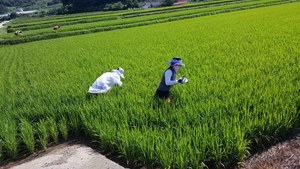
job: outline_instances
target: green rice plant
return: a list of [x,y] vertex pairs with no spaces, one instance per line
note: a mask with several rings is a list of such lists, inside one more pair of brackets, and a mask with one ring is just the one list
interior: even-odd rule
[[3,142],[1,138],[0,140],[0,162],[1,164],[4,158],[3,155]]
[[121,137],[119,139],[118,147],[120,151],[126,159],[128,165],[133,167],[138,161],[138,159],[136,158],[138,155],[139,154],[137,146],[137,138],[140,137],[139,133],[134,131],[130,131],[129,133],[126,129],[118,129],[118,132],[127,132],[127,134],[125,135],[121,135]]
[[10,158],[16,159],[18,156],[18,150],[19,146],[17,130],[18,130],[16,122],[9,118],[5,119],[7,120],[2,119],[1,124],[1,131],[2,145],[3,147],[2,152],[4,152],[8,154]]
[[95,126],[95,130],[93,135],[92,136],[92,137],[97,138],[97,142],[101,145],[101,147],[109,150],[112,152],[118,152],[118,144],[117,129],[115,125],[111,125],[110,123],[104,123],[96,122],[94,128]]
[[27,120],[23,119],[21,119],[20,122],[20,133],[22,142],[26,145],[26,148],[30,151],[28,152],[33,153],[35,149],[35,132],[33,127]]
[[163,133],[167,135],[162,135],[159,137],[157,141],[156,151],[158,156],[158,161],[161,167],[161,168],[170,169],[175,167],[174,155],[175,155],[172,148],[173,138],[172,133],[169,134]]
[[[23,119],[34,124],[46,123],[48,130],[48,119],[57,119],[60,133],[65,140],[70,133],[84,134],[99,143],[101,147],[121,154],[127,158],[129,164],[141,163],[150,168],[218,168],[232,166],[250,154],[249,150],[288,136],[289,132],[299,126],[299,58],[299,33],[300,27],[299,2],[226,13],[132,28],[56,39],[11,46],[2,46],[0,52],[0,83],[4,85],[0,87],[0,107],[3,112],[0,125]],[[167,63],[173,56],[181,56],[186,66],[177,71],[177,76],[187,76],[189,82],[183,86],[175,85],[171,92],[171,104],[165,104],[153,98],[163,72],[168,67]],[[114,87],[109,92],[86,98],[87,90],[98,76],[117,67],[124,68],[123,88]],[[9,153],[3,143],[3,155]],[[37,139],[41,138],[42,134],[37,135]],[[2,131],[0,137],[4,138]]]
[[[156,145],[156,136],[158,136],[157,130],[152,131],[149,131],[149,129],[145,127],[142,127],[141,130],[135,129],[132,130],[133,136],[132,134],[132,139],[134,139],[134,146],[131,145],[131,148],[128,147],[128,148],[123,147],[122,151],[121,149],[122,154],[124,150],[128,152],[127,156],[131,156],[129,152],[127,151],[130,151],[132,149],[133,152],[131,153],[138,153],[139,158],[137,159],[131,159],[133,160],[131,163],[137,162],[142,165],[147,167],[148,168],[154,168],[159,165],[156,158],[156,153],[155,149]],[[123,144],[125,143],[120,143]],[[125,150],[128,149],[130,150]]]
[[49,135],[48,131],[49,131],[47,127],[48,125],[47,126],[47,121],[45,120],[40,120],[39,123],[35,124],[37,125],[37,135],[39,142],[41,146],[44,150],[47,150],[47,146],[49,139]]
[[61,117],[58,123],[59,130],[64,140],[67,140],[68,138],[68,134],[69,130],[66,118],[62,117],[62,119]]
[[195,128],[191,128],[191,129],[186,131],[186,135],[189,135],[191,139],[190,138],[190,143],[188,143],[186,148],[189,154],[188,161],[190,161],[190,164],[191,168],[208,168],[206,164],[208,161],[209,151],[208,147],[210,138],[209,132],[209,128],[207,124],[202,124],[204,125]]
[[55,118],[52,118],[48,117],[47,120],[49,129],[48,127],[48,129],[51,136],[55,143],[58,143],[58,134],[59,136],[57,124],[55,120],[53,119]]
[[[93,139],[97,138],[98,140],[99,138],[98,132],[102,132],[101,123],[97,117],[97,116],[87,112],[84,112],[80,114],[80,118],[82,121],[83,127],[85,132],[83,133],[86,135],[92,138]],[[113,134],[112,132],[111,134]]]
[[74,111],[71,115],[70,113],[68,117],[70,118],[68,119],[69,125],[71,130],[70,131],[74,132],[76,136],[79,136],[81,134],[82,128],[81,129],[82,125],[82,121],[80,117],[80,113],[79,112],[75,112],[74,114]]

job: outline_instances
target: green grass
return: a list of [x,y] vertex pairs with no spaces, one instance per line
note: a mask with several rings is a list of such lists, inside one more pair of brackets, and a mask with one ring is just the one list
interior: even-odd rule
[[[299,36],[300,31],[299,2],[294,3],[227,13],[146,26],[28,43],[10,46],[1,46],[0,51],[0,94],[1,126],[10,130],[1,130],[0,138],[15,144],[3,145],[1,156],[5,159],[16,157],[21,148],[18,141],[21,137],[17,131],[20,121],[26,121],[37,128],[37,141],[44,150],[56,136],[55,132],[66,140],[69,135],[86,135],[112,151],[121,153],[128,161],[129,166],[139,163],[148,167],[171,168],[196,168],[229,166],[242,160],[253,145],[261,146],[266,140],[272,141],[285,137],[299,125],[300,84],[299,79]],[[187,76],[189,82],[183,86],[179,85],[174,86],[171,92],[171,105],[156,101],[153,97],[163,72],[168,67],[167,63],[175,56],[182,57],[186,66],[179,69],[178,76]],[[124,87],[120,89],[116,87],[105,94],[90,98],[86,96],[89,87],[102,73],[121,66],[125,71]]]

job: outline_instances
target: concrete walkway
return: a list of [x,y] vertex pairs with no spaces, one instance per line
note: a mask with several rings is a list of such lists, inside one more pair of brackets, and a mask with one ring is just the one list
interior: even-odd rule
[[56,148],[48,152],[43,155],[25,163],[11,167],[10,169],[125,169],[125,168],[114,162],[106,158],[106,157],[95,151],[91,148],[81,144],[72,145]]

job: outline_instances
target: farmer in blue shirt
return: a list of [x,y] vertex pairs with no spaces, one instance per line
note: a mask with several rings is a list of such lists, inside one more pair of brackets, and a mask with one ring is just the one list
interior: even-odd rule
[[156,92],[156,96],[157,96],[162,100],[167,102],[170,103],[170,99],[169,94],[172,87],[172,86],[180,83],[183,84],[188,82],[188,80],[183,76],[176,80],[176,74],[178,70],[179,70],[181,66],[185,66],[186,65],[182,63],[182,59],[179,57],[174,57],[171,62],[169,62],[167,63],[171,66],[170,67],[166,69],[163,75],[160,83]]

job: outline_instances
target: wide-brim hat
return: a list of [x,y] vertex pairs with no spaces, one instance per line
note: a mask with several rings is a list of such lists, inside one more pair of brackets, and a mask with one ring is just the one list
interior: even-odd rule
[[172,66],[181,65],[179,66],[184,66],[186,65],[182,63],[182,59],[179,57],[173,57],[172,61],[167,63],[171,66]]

